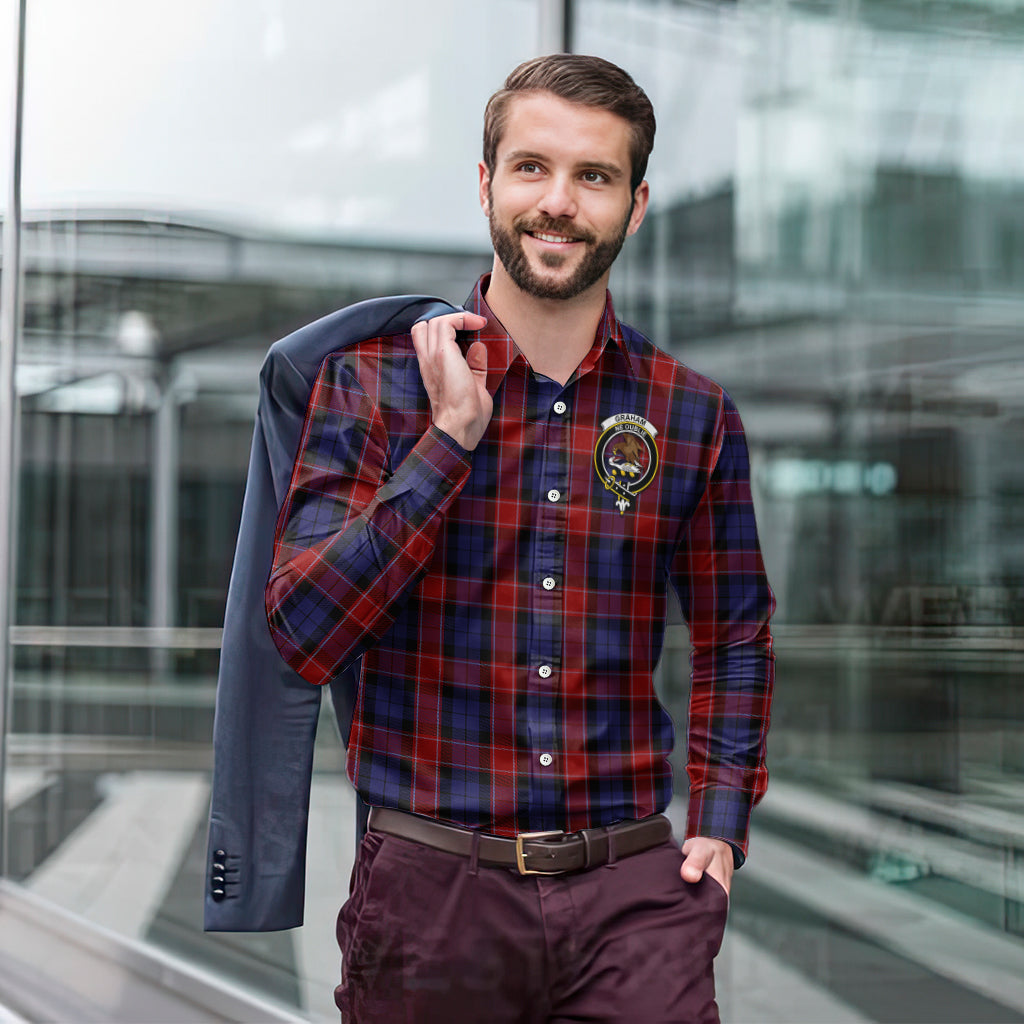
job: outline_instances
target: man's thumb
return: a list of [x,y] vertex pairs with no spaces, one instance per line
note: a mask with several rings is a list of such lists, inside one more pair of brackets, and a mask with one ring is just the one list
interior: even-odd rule
[[486,344],[476,341],[469,348],[466,356],[468,364],[473,372],[486,375],[488,361]]

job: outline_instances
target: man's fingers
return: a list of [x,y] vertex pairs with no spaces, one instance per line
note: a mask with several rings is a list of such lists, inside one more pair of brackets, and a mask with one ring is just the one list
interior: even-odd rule
[[467,311],[460,311],[455,313],[447,314],[420,321],[413,325],[412,332],[413,338],[427,336],[436,338],[442,336],[453,337],[455,331],[463,330],[474,331],[482,329],[487,323],[486,317]]
[[456,332],[461,330],[474,331],[481,329],[487,322],[485,317],[474,314],[467,311],[434,318],[427,322],[428,337],[435,348],[439,348],[455,340]]
[[414,348],[421,361],[425,358],[432,361],[449,357],[456,339],[457,332],[461,330],[476,331],[485,326],[487,322],[485,317],[466,311],[461,311],[417,322],[411,329]]
[[480,330],[486,325],[487,321],[486,317],[466,311],[463,315],[463,324],[459,329],[474,331]]

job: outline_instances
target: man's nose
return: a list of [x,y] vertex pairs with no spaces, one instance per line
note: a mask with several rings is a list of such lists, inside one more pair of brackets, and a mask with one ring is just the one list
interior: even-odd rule
[[577,203],[574,190],[570,181],[563,176],[555,175],[549,179],[548,186],[538,203],[538,209],[547,216],[554,218],[573,218],[577,211]]

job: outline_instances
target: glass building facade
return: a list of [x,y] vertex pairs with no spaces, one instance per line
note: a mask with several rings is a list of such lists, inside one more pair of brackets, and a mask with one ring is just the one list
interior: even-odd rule
[[[201,933],[213,710],[223,608],[245,478],[260,362],[270,342],[324,313],[370,295],[424,291],[460,302],[491,259],[486,223],[475,202],[481,119],[486,99],[519,60],[564,46],[610,58],[630,70],[653,99],[660,126],[649,172],[652,210],[612,272],[617,313],[735,397],[747,430],[764,558],[778,599],[776,701],[769,743],[770,791],[755,814],[749,861],[737,875],[718,981],[724,1021],[1024,1021],[1024,504],[1024,5],[1016,0],[621,0],[345,3],[219,0],[123,5],[110,0],[27,0],[21,222],[10,218],[11,124],[0,121],[0,215],[21,240],[9,687],[4,784],[7,883],[46,908],[202,971],[284,1014],[331,1021],[338,966],[333,919],[346,896],[354,833],[353,801],[336,732],[327,714],[318,735],[309,832],[306,925],[297,931],[234,936]],[[683,735],[689,671],[686,627],[674,626],[657,684]],[[0,2],[0,47],[12,54],[18,4]],[[0,117],[10,109],[15,75],[0,59]],[[684,749],[679,743],[675,821],[685,817]]]

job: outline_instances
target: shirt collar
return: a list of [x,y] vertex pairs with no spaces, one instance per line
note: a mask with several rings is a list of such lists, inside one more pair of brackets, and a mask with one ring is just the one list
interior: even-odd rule
[[[493,396],[508,370],[517,359],[522,361],[525,367],[526,361],[515,342],[486,303],[485,294],[490,281],[490,274],[486,273],[479,278],[465,303],[464,308],[486,318],[488,323],[478,332],[465,332],[465,348],[474,341],[481,341],[486,345],[488,356],[487,390]],[[610,342],[621,353],[632,377],[639,378],[638,355],[630,350],[615,314],[610,292],[606,292],[605,307],[596,331],[594,344],[581,363],[577,374],[581,375],[594,368]]]

